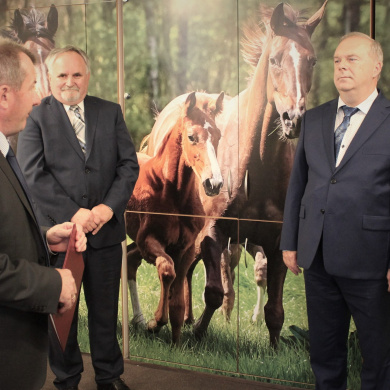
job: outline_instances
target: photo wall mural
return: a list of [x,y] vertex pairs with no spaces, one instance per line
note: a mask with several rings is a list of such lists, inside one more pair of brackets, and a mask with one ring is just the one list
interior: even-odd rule
[[[124,110],[127,125],[139,151],[140,177],[127,208],[129,304],[130,328],[129,353],[130,359],[303,388],[315,388],[309,362],[306,313],[303,279],[287,273],[278,247],[283,215],[284,200],[302,116],[306,110],[338,96],[333,84],[333,53],[341,36],[350,31],[370,32],[371,0],[291,0],[288,4],[275,0],[220,0],[204,3],[198,0],[131,0],[123,2],[124,62],[126,100]],[[117,34],[115,1],[56,1],[54,6],[46,0],[5,0],[0,7],[0,20],[3,32],[43,54],[54,46],[74,44],[87,51],[92,64],[89,94],[117,102]],[[390,21],[390,4],[376,0],[375,32],[384,49],[385,64],[379,86],[390,97],[390,72],[387,65],[390,53],[387,25]],[[360,359],[355,330],[352,323],[350,341],[349,389],[358,389]],[[80,343],[85,352],[89,351],[86,320],[80,320]],[[39,82],[42,96],[50,93],[43,75]],[[87,317],[83,301],[79,315]],[[121,339],[122,321],[117,327]]]

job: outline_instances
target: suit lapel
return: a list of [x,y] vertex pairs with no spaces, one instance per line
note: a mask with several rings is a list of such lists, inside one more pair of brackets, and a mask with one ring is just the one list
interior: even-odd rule
[[86,154],[85,159],[87,160],[89,158],[92,148],[95,137],[96,130],[98,121],[99,111],[97,104],[87,95],[84,100],[85,117],[86,129]]
[[332,101],[331,101],[325,106],[323,115],[322,120],[322,129],[326,153],[332,173],[335,169],[335,161],[334,138],[334,130],[336,117],[337,105],[337,99]]
[[374,102],[353,139],[346,152],[337,169],[338,170],[345,166],[350,159],[373,134],[390,113],[390,110],[388,109],[389,103],[383,96],[384,95],[379,94],[377,98]]
[[79,157],[84,160],[84,156],[72,125],[66,112],[62,104],[58,101],[52,96],[47,101],[49,108],[52,112],[53,117],[57,119],[58,124],[57,129],[52,130],[61,133],[59,139],[61,139],[63,135],[71,145]]
[[22,187],[9,164],[8,163],[6,159],[0,151],[0,168],[4,173],[13,187],[16,193],[26,209],[32,218],[36,223],[37,224],[34,214],[29,201],[26,196]]

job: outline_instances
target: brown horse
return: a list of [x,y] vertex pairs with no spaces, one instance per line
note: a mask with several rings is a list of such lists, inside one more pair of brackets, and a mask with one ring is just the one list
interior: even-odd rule
[[[148,330],[156,332],[170,320],[172,328],[172,341],[176,344],[180,341],[181,328],[184,322],[184,288],[187,272],[195,257],[195,240],[204,225],[204,210],[200,199],[198,186],[200,182],[207,196],[214,196],[218,194],[223,183],[216,156],[216,152],[221,133],[216,126],[213,118],[198,107],[196,93],[189,94],[181,108],[181,114],[174,125],[166,134],[154,157],[144,156],[140,163],[141,167],[139,178],[128,204],[126,216],[127,233],[135,241],[128,249],[128,267],[130,291],[132,300],[134,317],[138,317],[138,322],[144,322],[135,293],[131,293],[135,286],[136,273],[142,258],[156,266],[161,286],[160,300],[153,320],[148,323]],[[162,216],[161,213],[170,213]]]
[[[246,241],[263,248],[268,260],[267,269],[267,280],[268,300],[265,306],[265,319],[270,335],[271,345],[277,343],[284,320],[282,297],[286,271],[279,245],[285,197],[296,145],[295,139],[299,136],[301,118],[306,108],[307,95],[311,87],[312,74],[316,59],[310,36],[321,21],[327,1],[308,21],[299,20],[299,14],[291,6],[281,3],[274,9],[261,9],[263,27],[246,28],[243,44],[244,59],[252,65],[253,71],[248,87],[224,105],[224,110],[216,119],[222,135],[218,151],[218,160],[228,189],[215,198],[202,198],[206,214],[215,216],[215,219],[208,219],[197,240],[197,252],[203,260],[206,270],[205,309],[194,327],[196,335],[200,337],[205,333],[215,310],[221,306],[224,297],[220,266],[228,262],[226,249],[229,241],[238,244]],[[189,307],[186,320],[190,323],[194,318]],[[188,273],[190,287],[192,272],[195,266],[195,261]],[[237,221],[239,217],[239,236],[237,239]],[[219,218],[221,215],[232,219]]]
[[[58,27],[58,11],[54,5],[52,5],[47,16],[34,8],[27,10],[15,10],[13,19],[10,26],[0,30],[1,36],[15,41],[23,45],[33,53],[37,61],[35,67],[36,71],[37,83],[36,87],[39,98],[41,99],[47,96],[51,93],[47,75],[47,69],[45,63],[48,54],[55,47],[54,36]],[[16,151],[17,140],[17,136],[13,136],[10,140],[12,146]]]

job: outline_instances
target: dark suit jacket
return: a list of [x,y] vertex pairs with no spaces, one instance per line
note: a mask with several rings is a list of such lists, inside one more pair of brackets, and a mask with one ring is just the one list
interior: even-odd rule
[[334,144],[334,129],[337,106],[337,100],[333,100],[307,112],[304,117],[285,205],[281,245],[281,249],[298,251],[298,264],[304,268],[309,268],[314,258],[322,236],[325,268],[329,274],[358,279],[379,279],[384,278],[389,267],[390,235],[390,103],[383,95],[379,94],[356,134],[339,166],[335,169]]
[[61,279],[58,272],[45,266],[48,262],[46,249],[38,226],[36,222],[29,203],[18,181],[3,155],[0,152],[0,309],[0,389],[11,389],[26,390],[39,389],[43,386],[46,375],[48,341],[47,334],[48,313],[56,313],[61,289]]
[[125,239],[124,211],[137,179],[139,169],[135,149],[125,124],[120,105],[87,95],[84,102],[87,151],[85,157],[82,151],[63,105],[52,96],[43,99],[40,105],[34,108],[27,122],[25,130],[19,135],[18,146],[18,160],[38,206],[38,219],[42,225],[68,222],[80,207],[90,209],[102,202],[113,209],[114,217],[104,225],[96,236],[88,235],[88,243],[95,248],[107,247],[121,242]]

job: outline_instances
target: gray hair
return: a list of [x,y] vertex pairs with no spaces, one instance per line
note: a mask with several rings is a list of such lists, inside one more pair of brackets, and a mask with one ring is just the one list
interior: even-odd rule
[[[367,40],[371,43],[371,47],[370,50],[372,54],[376,56],[377,60],[383,65],[383,51],[380,43],[369,36],[363,33],[359,32],[350,32],[340,38],[340,42],[341,42],[346,39],[351,37],[355,37],[362,38]],[[378,75],[378,79],[379,81],[380,74]]]
[[45,61],[45,63],[48,69],[49,73],[51,73],[52,66],[56,59],[61,55],[68,52],[74,52],[81,56],[83,59],[85,63],[87,70],[86,74],[90,73],[90,61],[88,55],[81,49],[75,46],[71,45],[68,45],[62,48],[54,48],[48,55]]
[[26,70],[22,67],[21,62],[20,54],[23,53],[27,55],[31,60],[34,65],[36,63],[36,59],[32,53],[27,49],[23,46],[17,43],[7,39],[0,39],[0,85],[6,84],[19,91],[26,77]]

